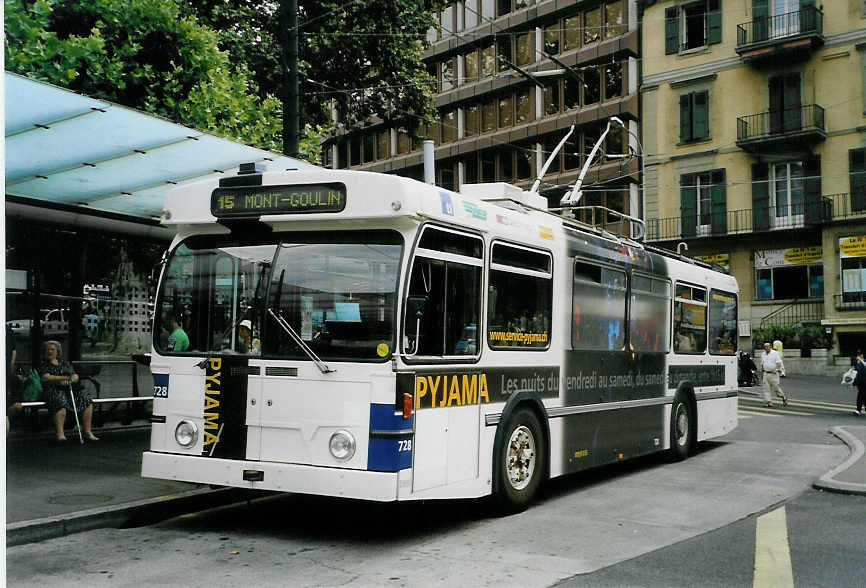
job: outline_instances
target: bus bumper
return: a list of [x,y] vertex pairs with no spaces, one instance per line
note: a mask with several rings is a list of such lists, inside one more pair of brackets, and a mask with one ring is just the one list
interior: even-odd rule
[[[379,501],[396,501],[398,494],[398,472],[379,472],[268,462],[220,459],[188,455],[168,454],[149,451],[143,453],[142,476],[146,477],[243,488],[311,494]],[[248,477],[260,477],[262,481],[249,481],[245,479],[245,471]]]

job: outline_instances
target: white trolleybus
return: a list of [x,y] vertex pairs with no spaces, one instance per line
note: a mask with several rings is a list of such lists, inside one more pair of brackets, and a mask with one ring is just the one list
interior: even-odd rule
[[724,435],[737,424],[736,349],[738,287],[734,278],[697,262],[547,211],[543,197],[505,184],[469,185],[459,194],[395,175],[329,170],[268,172],[251,165],[235,176],[180,188],[168,197],[163,221],[178,230],[165,259],[158,294],[151,367],[155,379],[151,447],[143,456],[143,476],[219,485],[387,501],[495,496],[513,510],[527,505],[545,479],[658,451],[683,459],[698,441]]

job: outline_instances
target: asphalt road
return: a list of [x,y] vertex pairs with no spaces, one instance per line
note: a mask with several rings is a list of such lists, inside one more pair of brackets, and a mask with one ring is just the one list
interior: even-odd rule
[[788,386],[799,405],[766,410],[749,397],[742,398],[739,428],[722,440],[704,444],[685,462],[671,464],[653,456],[553,481],[540,501],[524,513],[507,517],[494,517],[482,501],[457,501],[391,505],[290,495],[180,517],[141,528],[99,530],[7,549],[7,580],[12,586],[129,586],[149,585],[220,586],[253,583],[257,586],[425,586],[429,585],[502,586],[600,585],[605,586],[752,585],[755,571],[758,518],[785,509],[790,573],[795,585],[862,586],[866,562],[863,526],[866,498],[812,491],[811,482],[847,457],[847,450],[826,431],[835,424],[865,424],[845,410],[847,397],[811,396],[808,378]]

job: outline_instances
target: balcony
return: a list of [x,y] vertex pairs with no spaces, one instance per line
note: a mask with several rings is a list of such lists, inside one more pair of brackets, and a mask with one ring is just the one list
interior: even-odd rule
[[744,116],[737,118],[737,146],[746,151],[759,153],[776,150],[783,146],[785,150],[805,148],[826,138],[824,110],[820,105],[806,105],[784,110],[775,110]]
[[792,206],[766,207],[755,209],[728,210],[723,214],[684,217],[682,216],[647,220],[647,241],[690,240],[704,238],[717,238],[723,236],[797,229],[812,225],[855,220],[866,220],[866,197],[852,197],[849,193],[822,196],[820,202],[809,202]]
[[809,6],[793,12],[757,19],[737,26],[737,42],[736,51],[743,61],[757,66],[783,64],[787,64],[808,59],[814,49],[822,45],[825,40],[823,34],[823,11],[813,6]]
[[866,291],[861,291],[857,292],[845,292],[833,295],[836,311],[856,310],[866,310]]

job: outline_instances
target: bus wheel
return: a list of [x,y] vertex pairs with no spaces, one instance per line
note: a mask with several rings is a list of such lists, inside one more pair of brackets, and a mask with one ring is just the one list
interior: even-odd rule
[[671,458],[676,461],[680,461],[686,458],[692,450],[694,445],[694,416],[690,404],[679,395],[675,396],[672,407],[670,432]]
[[513,512],[525,509],[537,493],[543,475],[546,452],[541,426],[534,412],[525,408],[516,410],[509,420],[504,430],[503,443],[497,459],[498,482],[498,501],[505,511]]

